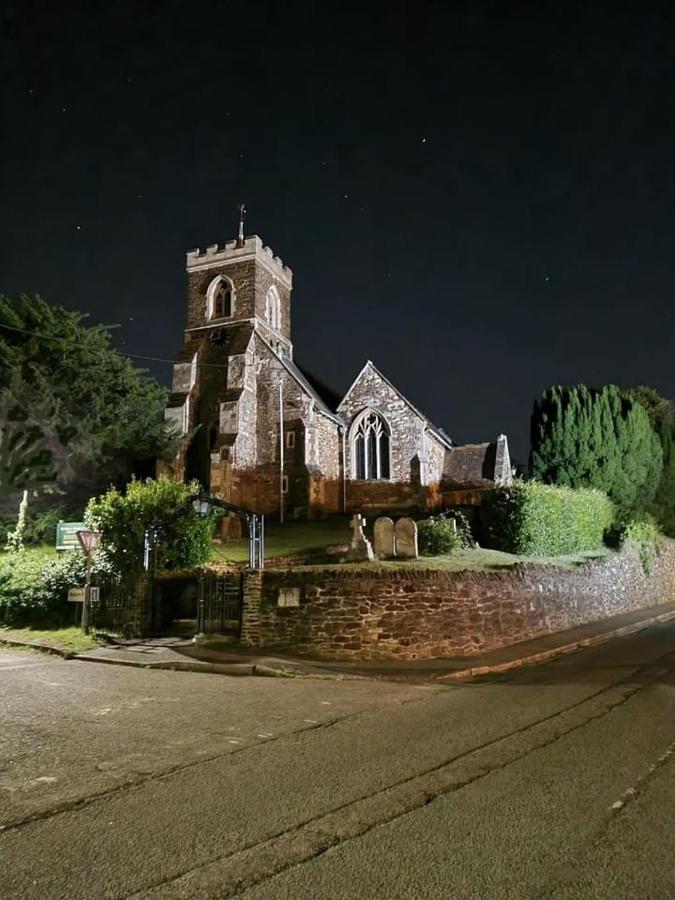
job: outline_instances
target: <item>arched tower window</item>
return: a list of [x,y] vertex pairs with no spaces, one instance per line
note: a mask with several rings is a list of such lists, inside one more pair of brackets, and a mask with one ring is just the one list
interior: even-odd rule
[[275,285],[272,285],[269,289],[266,296],[266,301],[265,318],[273,329],[279,330],[281,326],[281,305],[279,293]]
[[351,430],[352,477],[356,479],[374,480],[390,478],[390,430],[384,418],[379,414],[371,410],[364,410],[353,423]]
[[207,291],[207,319],[217,319],[229,317],[233,314],[234,288],[231,281],[224,276],[218,275],[211,283]]

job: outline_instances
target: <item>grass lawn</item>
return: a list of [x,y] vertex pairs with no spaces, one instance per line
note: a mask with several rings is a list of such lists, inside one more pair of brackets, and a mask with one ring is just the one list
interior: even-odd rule
[[53,629],[11,628],[6,627],[0,627],[0,638],[21,641],[28,641],[33,643],[56,647],[74,653],[87,651],[103,644],[105,641],[93,635],[86,635],[77,627],[72,627]]
[[[39,556],[45,559],[45,560],[58,558],[58,554],[53,544],[46,544],[29,545],[25,546],[24,553],[33,556]],[[4,546],[0,546],[0,560],[8,551],[5,550]]]
[[445,555],[430,557],[421,556],[417,559],[399,560],[377,560],[373,562],[360,562],[332,565],[302,566],[303,570],[314,569],[344,569],[345,565],[352,569],[375,570],[388,570],[419,569],[453,571],[493,571],[514,566],[519,563],[527,563],[545,566],[555,566],[571,570],[576,568],[593,559],[606,559],[615,552],[607,548],[602,548],[573,555],[549,558],[520,556],[489,549],[479,548],[478,549],[458,550]]
[[[329,546],[349,544],[351,529],[348,516],[337,516],[321,521],[291,521],[286,523],[270,522],[265,524],[265,558],[298,554],[314,550],[320,550]],[[233,561],[240,562],[248,559],[248,539],[244,539],[213,545],[212,561]]]
[[[479,548],[475,550],[465,550],[455,551],[447,555],[434,557],[421,557],[416,560],[379,560],[372,563],[348,563],[350,567],[394,569],[399,568],[415,568],[442,569],[452,571],[489,571],[511,566],[523,562],[551,565],[572,569],[594,558],[605,558],[613,552],[605,548],[574,555],[548,558],[518,556],[493,550]],[[277,522],[268,522],[265,531],[265,558],[289,556],[332,546],[348,544],[351,531],[349,516],[340,516],[321,521],[292,521],[282,525]],[[248,557],[248,543],[245,539],[213,545],[212,561],[245,561]],[[321,564],[317,568],[325,569],[327,565]]]

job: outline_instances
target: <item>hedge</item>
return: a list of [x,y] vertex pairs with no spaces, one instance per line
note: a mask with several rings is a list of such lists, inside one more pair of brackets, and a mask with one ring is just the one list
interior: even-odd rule
[[485,498],[480,511],[482,529],[487,546],[514,554],[538,556],[555,556],[595,549],[602,545],[605,533],[614,521],[614,505],[607,495],[597,489],[574,489],[562,486],[545,485],[535,481],[527,482],[517,481],[512,486],[494,490]]

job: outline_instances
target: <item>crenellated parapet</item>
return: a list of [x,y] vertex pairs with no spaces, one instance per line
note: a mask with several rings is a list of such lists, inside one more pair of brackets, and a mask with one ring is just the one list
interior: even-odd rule
[[216,266],[220,266],[251,259],[255,259],[267,268],[291,289],[293,275],[292,270],[267,246],[257,234],[245,238],[243,243],[236,241],[228,241],[221,244],[217,243],[210,245],[203,249],[199,248],[188,251],[186,255],[186,268],[188,273],[198,271]]

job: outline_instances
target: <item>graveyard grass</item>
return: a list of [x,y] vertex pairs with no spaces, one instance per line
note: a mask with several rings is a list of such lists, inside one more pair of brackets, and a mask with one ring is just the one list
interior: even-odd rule
[[[350,516],[337,516],[324,520],[290,521],[282,524],[270,521],[265,523],[265,559],[281,556],[291,556],[324,549],[333,546],[346,546],[349,542],[351,533]],[[241,562],[248,559],[248,539],[214,544],[211,562],[232,561]]]
[[[355,567],[390,569],[442,569],[448,571],[491,571],[525,562],[574,568],[592,559],[604,558],[612,554],[612,550],[602,547],[596,550],[580,554],[551,558],[524,557],[489,549],[457,550],[442,556],[407,559],[377,560],[373,562],[349,562],[337,564],[340,554],[336,554],[336,564],[307,565],[302,567],[321,569],[346,566]],[[340,516],[321,521],[292,521],[285,523],[267,522],[265,532],[265,559],[306,554],[331,547],[343,547],[346,553],[351,534],[350,516]],[[248,558],[248,543],[246,539],[214,544],[211,563],[242,562]],[[368,519],[367,535],[372,542],[372,526],[374,519]]]

